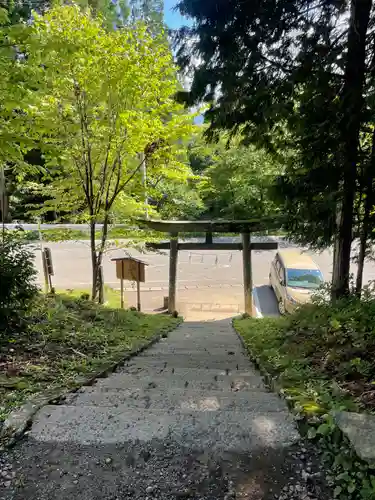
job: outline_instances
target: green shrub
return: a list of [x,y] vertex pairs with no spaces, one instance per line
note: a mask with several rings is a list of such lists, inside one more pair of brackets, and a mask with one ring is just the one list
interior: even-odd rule
[[31,250],[26,244],[23,239],[23,235],[21,231],[5,231],[0,242],[0,329],[2,332],[12,330],[19,327],[24,313],[27,309],[31,299],[37,294],[37,288],[34,282],[36,275],[36,270],[34,266],[34,258]]
[[352,409],[375,410],[375,298],[369,293],[365,293],[363,299],[351,296],[331,304],[323,300],[301,307],[292,315],[280,318],[266,318],[259,320],[253,318],[236,320],[235,325],[243,337],[250,351],[270,373],[276,376],[287,394],[292,398],[299,401],[302,407],[315,411],[323,411],[343,406]]
[[367,288],[360,299],[353,295],[330,304],[322,295],[312,304],[301,307],[292,315],[287,317],[258,319],[252,318],[235,320],[234,325],[241,335],[252,357],[258,362],[259,366],[273,377],[276,388],[282,392],[297,414],[301,432],[316,444],[322,455],[327,473],[327,484],[332,487],[334,498],[338,500],[373,500],[375,496],[375,466],[367,464],[358,457],[336,424],[335,414],[337,410],[375,411],[375,300],[373,292]]

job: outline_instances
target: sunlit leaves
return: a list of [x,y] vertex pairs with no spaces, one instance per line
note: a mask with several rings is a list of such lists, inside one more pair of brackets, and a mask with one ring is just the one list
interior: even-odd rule
[[[43,16],[34,15],[34,21],[25,38],[20,36],[18,44],[27,58],[22,64],[23,75],[34,89],[23,103],[24,110],[23,121],[33,124],[33,137],[41,143],[48,165],[62,169],[63,177],[53,182],[51,189],[57,205],[68,205],[71,211],[73,200],[77,209],[88,208],[92,216],[99,217],[110,210],[115,202],[133,197],[128,207],[143,203],[141,180],[139,155],[150,143],[159,145],[148,158],[149,179],[163,171],[164,176],[187,178],[188,172],[176,156],[175,145],[180,138],[189,133],[192,126],[192,117],[186,116],[172,98],[177,88],[176,73],[171,54],[163,33],[150,35],[146,25],[141,22],[118,31],[107,31],[103,26],[103,19],[75,6],[53,8]],[[127,192],[117,200],[118,194]],[[68,202],[66,192],[70,193]]]

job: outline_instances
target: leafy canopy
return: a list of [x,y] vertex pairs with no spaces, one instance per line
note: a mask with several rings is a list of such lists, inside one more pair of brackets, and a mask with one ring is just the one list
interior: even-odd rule
[[177,89],[176,71],[169,48],[162,33],[151,35],[145,24],[140,22],[117,31],[106,31],[100,16],[94,18],[89,10],[83,12],[76,6],[54,7],[43,16],[35,15],[34,21],[22,46],[22,51],[28,54],[27,60],[19,63],[36,88],[25,107],[26,119],[32,121],[35,132],[35,139],[40,141],[47,159],[46,168],[50,170],[61,169],[64,177],[52,182],[50,189],[56,205],[63,206],[66,211],[87,209],[90,220],[96,220],[109,212],[116,203],[120,203],[131,216],[143,209],[143,193],[139,153],[146,152],[150,180],[162,172],[165,178],[185,180],[189,173],[187,167],[177,158],[178,141],[191,130],[192,118],[183,113],[181,107],[175,103],[173,96]]
[[270,216],[277,213],[277,207],[270,196],[270,190],[275,181],[276,176],[281,173],[282,165],[263,149],[252,146],[245,146],[237,145],[228,150],[222,152],[205,171],[206,179],[201,183],[202,194],[211,217],[217,217],[240,220]]

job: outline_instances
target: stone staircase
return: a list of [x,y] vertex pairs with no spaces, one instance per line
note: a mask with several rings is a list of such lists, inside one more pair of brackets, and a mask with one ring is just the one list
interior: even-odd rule
[[[188,498],[199,500],[242,498],[251,500],[279,498],[274,493],[281,490],[295,466],[288,459],[299,437],[292,418],[283,401],[266,389],[261,378],[252,367],[228,319],[220,321],[185,322],[165,339],[133,359],[112,375],[69,396],[63,404],[46,406],[37,415],[29,434],[29,441],[23,453],[30,455],[29,471],[23,472],[25,477],[35,477],[35,457],[43,457],[44,479],[25,483],[24,499],[45,499],[115,500],[138,499],[146,500]],[[243,488],[258,492],[258,496],[242,494]],[[254,484],[245,488],[251,477]]]
[[132,360],[120,371],[105,379],[101,379],[92,387],[86,387],[69,397],[63,405],[47,406],[40,412],[31,432],[35,439],[43,441],[65,441],[85,444],[100,443],[115,443],[140,440],[164,439],[168,436],[180,444],[224,450],[245,450],[264,445],[277,447],[290,445],[298,436],[284,403],[275,395],[267,391],[260,376],[254,372],[228,320],[220,322],[187,322],[181,326],[166,339]]

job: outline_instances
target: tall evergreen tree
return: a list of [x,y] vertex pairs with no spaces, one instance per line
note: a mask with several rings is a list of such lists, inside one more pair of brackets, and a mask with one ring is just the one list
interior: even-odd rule
[[195,70],[191,91],[181,96],[189,103],[203,100],[211,104],[206,116],[211,125],[209,130],[213,135],[217,129],[226,128],[234,133],[241,129],[249,141],[257,142],[270,148],[292,146],[295,154],[286,175],[280,181],[276,191],[290,213],[289,229],[306,242],[324,245],[335,242],[333,284],[333,296],[337,297],[347,293],[349,285],[349,268],[354,219],[354,207],[359,179],[358,174],[360,168],[359,141],[362,127],[368,120],[365,98],[372,75],[370,65],[373,52],[373,21],[370,17],[373,0],[308,0],[304,2],[293,0],[250,2],[207,0],[203,5],[193,0],[181,0],[179,7],[182,14],[192,17],[195,21],[192,28],[184,28],[180,33],[179,63],[185,68]]

